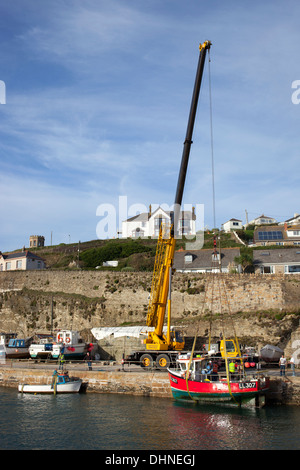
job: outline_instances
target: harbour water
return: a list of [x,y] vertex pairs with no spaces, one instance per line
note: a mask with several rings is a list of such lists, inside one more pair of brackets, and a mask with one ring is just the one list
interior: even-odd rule
[[68,395],[29,395],[18,393],[16,389],[0,387],[0,450],[20,450],[34,449],[53,450],[128,450],[172,450],[176,451],[209,450],[281,450],[286,449],[295,450],[300,448],[300,408],[292,406],[267,407],[260,409],[232,408],[210,405],[179,404],[170,399],[162,399],[122,395],[92,393]]

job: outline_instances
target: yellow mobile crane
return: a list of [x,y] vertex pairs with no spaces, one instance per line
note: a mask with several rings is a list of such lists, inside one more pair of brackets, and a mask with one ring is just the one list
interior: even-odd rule
[[[211,45],[211,41],[206,41],[198,47],[200,52],[193,93],[189,117],[177,186],[174,205],[174,211],[171,215],[171,223],[170,227],[160,227],[160,233],[158,241],[150,298],[147,319],[147,326],[154,327],[154,331],[148,332],[148,337],[145,341],[146,351],[136,351],[126,357],[126,362],[134,361],[139,363],[145,367],[152,367],[155,361],[158,368],[165,369],[173,362],[179,351],[182,351],[184,347],[184,342],[176,332],[171,332],[171,281],[178,223],[188,163],[192,141],[192,137],[198,101],[203,73],[206,55]],[[163,327],[165,318],[166,310],[168,311],[167,333],[163,334]]]

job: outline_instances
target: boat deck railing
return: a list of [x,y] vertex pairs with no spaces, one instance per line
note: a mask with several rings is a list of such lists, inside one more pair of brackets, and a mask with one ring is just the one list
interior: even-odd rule
[[[206,374],[198,373],[199,374],[189,373],[188,375],[191,380],[199,382],[227,382],[228,380],[227,375],[225,370],[220,372],[214,372]],[[229,380],[231,383],[243,381],[247,380],[249,381],[251,380],[264,379],[266,374],[262,371],[252,370],[248,371],[244,371],[232,373],[229,374]],[[182,378],[186,378],[186,373],[180,369],[176,368],[170,368],[170,372],[174,372],[176,375],[180,375]]]

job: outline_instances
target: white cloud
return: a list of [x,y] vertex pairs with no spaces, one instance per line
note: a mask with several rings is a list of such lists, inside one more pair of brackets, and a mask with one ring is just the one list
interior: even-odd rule
[[[200,1],[192,0],[187,8],[181,1],[149,2],[116,0],[58,1],[48,2],[41,11],[37,10],[35,1],[28,0],[26,11],[21,7],[22,2],[17,1],[5,7],[8,29],[0,32],[3,46],[1,52],[7,75],[0,78],[6,82],[7,104],[1,107],[0,152],[3,179],[0,204],[5,206],[5,213],[28,222],[28,217],[23,216],[24,208],[33,206],[38,194],[38,213],[22,231],[19,239],[29,236],[33,221],[43,220],[43,227],[55,225],[55,206],[61,214],[58,224],[78,227],[78,218],[85,218],[87,227],[94,232],[96,207],[104,202],[116,204],[119,195],[128,195],[128,204],[173,203],[198,57],[198,42],[210,39],[213,44],[211,52],[216,193],[218,225],[232,217],[242,218],[245,207],[267,205],[265,212],[289,214],[297,211],[299,179],[299,146],[298,125],[300,108],[291,103],[291,83],[298,78],[299,51],[298,6],[291,2],[272,1],[248,7],[240,3],[215,1],[204,8]],[[184,198],[189,203],[205,203],[207,220],[211,220],[212,201],[207,66],[202,87]],[[12,236],[14,223],[8,222],[2,229],[0,249],[4,250]]]

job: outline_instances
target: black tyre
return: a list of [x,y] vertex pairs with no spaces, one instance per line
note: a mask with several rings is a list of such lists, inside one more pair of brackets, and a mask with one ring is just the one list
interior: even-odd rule
[[153,359],[151,355],[149,354],[143,354],[140,358],[140,365],[143,367],[147,369],[151,369],[153,366]]
[[167,370],[167,369],[170,365],[170,359],[168,355],[164,354],[161,354],[157,357],[156,362],[156,366],[161,370]]

